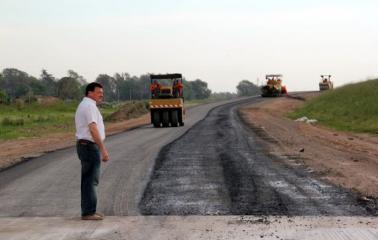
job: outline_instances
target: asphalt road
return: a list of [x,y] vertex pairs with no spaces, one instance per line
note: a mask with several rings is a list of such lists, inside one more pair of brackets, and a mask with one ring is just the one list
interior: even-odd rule
[[[352,193],[327,183],[318,180],[302,166],[291,166],[282,159],[270,155],[261,140],[275,141],[257,128],[251,129],[244,124],[238,113],[238,108],[244,104],[250,104],[251,100],[237,103],[232,103],[218,107],[211,111],[206,119],[198,123],[179,139],[163,148],[157,159],[156,165],[152,176],[140,205],[141,212],[146,215],[257,215],[312,216],[359,216],[374,215],[375,211],[358,201],[358,197]],[[251,101],[261,101],[260,97]]]
[[[258,129],[251,130],[245,127],[237,113],[237,107],[263,100],[260,98],[249,98],[226,104],[220,103],[198,106],[189,110],[185,122],[185,127],[157,129],[147,126],[109,137],[106,141],[111,157],[110,161],[102,165],[101,177],[98,191],[99,201],[99,211],[111,216],[150,215],[185,215],[189,214],[204,215],[232,214],[242,215],[246,214],[261,215],[265,214],[276,215],[370,215],[369,211],[356,200],[356,196],[334,186],[318,181],[303,169],[291,167],[270,155],[259,143],[261,136]],[[0,172],[0,217],[43,216],[59,216],[72,217],[80,215],[80,163],[73,147],[48,154]]]
[[[138,205],[151,174],[157,155],[162,147],[181,136],[196,123],[204,118],[211,109],[225,102],[221,102],[193,107],[188,112],[184,127],[154,129],[151,125],[108,137],[105,143],[110,154],[110,161],[102,165],[100,181],[98,189],[98,210],[110,216],[140,215]],[[60,216],[71,217],[80,215],[80,163],[77,157],[75,148],[71,148],[56,151],[20,164],[4,171],[0,172],[0,217],[41,216]]]

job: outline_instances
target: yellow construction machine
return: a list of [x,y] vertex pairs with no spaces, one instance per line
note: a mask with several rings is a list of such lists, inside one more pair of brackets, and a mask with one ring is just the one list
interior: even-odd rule
[[333,89],[333,82],[329,79],[331,79],[331,75],[321,75],[321,79],[319,83],[319,90],[321,91]]
[[284,87],[282,84],[282,75],[280,74],[269,74],[265,76],[267,81],[266,85],[262,86],[261,89],[261,96],[264,97],[277,97],[282,95],[283,94],[287,94],[287,90],[285,85]]
[[154,127],[173,127],[184,126],[184,121],[183,121],[185,114],[184,104],[183,89],[183,85],[182,74],[176,73],[172,74],[150,75],[151,84],[150,86],[151,94],[151,98],[149,103],[150,107],[150,111],[151,121]]

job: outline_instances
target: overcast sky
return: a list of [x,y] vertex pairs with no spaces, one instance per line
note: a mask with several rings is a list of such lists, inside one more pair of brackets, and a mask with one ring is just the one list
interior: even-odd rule
[[209,83],[209,87],[214,91],[234,91],[239,80],[246,79],[256,83],[258,77],[262,81],[266,73],[281,73],[288,90],[313,90],[318,89],[319,74],[333,74],[336,86],[378,76],[378,0],[301,0],[186,0],[140,0],[136,1],[118,0],[0,0],[0,70],[9,67],[17,68],[37,77],[43,68],[58,78],[65,76],[68,69],[73,69],[90,81],[94,81],[97,75],[103,73],[112,75],[116,72],[127,72],[133,75],[139,75],[147,73],[160,73],[181,72],[189,81],[199,78]]

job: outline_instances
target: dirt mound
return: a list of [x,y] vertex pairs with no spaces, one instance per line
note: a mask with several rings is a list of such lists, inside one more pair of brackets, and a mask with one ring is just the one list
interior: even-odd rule
[[36,99],[39,104],[46,106],[50,106],[55,104],[61,101],[59,98],[51,96],[36,96]]
[[105,119],[108,121],[117,121],[126,120],[139,117],[149,112],[149,107],[148,102],[137,102],[127,103],[123,105],[120,109],[112,114]]

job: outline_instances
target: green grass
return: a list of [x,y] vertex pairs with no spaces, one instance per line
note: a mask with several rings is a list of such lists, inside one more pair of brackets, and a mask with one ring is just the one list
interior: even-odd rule
[[[13,139],[22,138],[39,137],[50,133],[73,132],[75,128],[74,123],[74,117],[78,102],[59,102],[49,106],[41,105],[37,103],[27,104],[0,105],[0,139]],[[119,108],[112,106],[105,106],[105,107],[100,108],[104,119]]]
[[[74,118],[75,112],[79,102],[75,101],[69,102],[60,101],[50,105],[42,105],[36,102],[30,104],[18,103],[10,105],[4,105],[0,104],[0,140],[40,137],[48,134],[70,132],[74,134],[75,129]],[[149,112],[148,107],[148,101],[133,101],[131,102],[124,102],[117,104],[105,104],[101,105],[100,110],[105,121],[118,121],[123,119],[112,118],[112,114],[120,109],[126,109],[125,114],[119,118],[135,118]],[[202,100],[185,101],[185,107],[220,101],[216,99],[206,99]]]
[[305,116],[309,118],[317,119],[323,125],[342,131],[369,133],[378,134],[378,79],[358,83],[347,85],[332,91],[328,91],[307,103],[301,108],[292,113],[289,114],[289,117],[294,119]]

